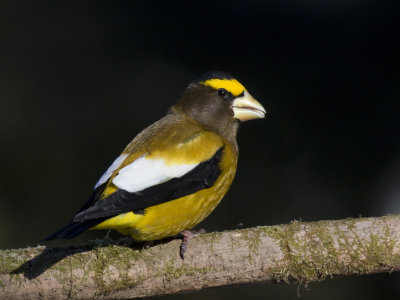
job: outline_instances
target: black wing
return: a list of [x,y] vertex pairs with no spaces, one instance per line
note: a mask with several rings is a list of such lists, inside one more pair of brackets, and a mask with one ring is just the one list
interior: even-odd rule
[[74,217],[73,222],[85,222],[98,219],[109,218],[127,212],[140,210],[155,205],[163,203],[189,195],[203,189],[211,187],[217,179],[221,173],[219,165],[222,158],[223,147],[216,152],[212,158],[199,164],[198,166],[180,178],[175,178],[160,184],[148,188],[138,192],[131,193],[121,189],[118,190],[104,199],[96,202],[90,207],[80,212]]

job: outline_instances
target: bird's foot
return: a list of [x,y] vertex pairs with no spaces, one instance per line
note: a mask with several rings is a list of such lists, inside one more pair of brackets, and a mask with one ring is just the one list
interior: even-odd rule
[[113,241],[111,237],[110,238],[111,229],[110,229],[108,230],[107,231],[107,232],[103,239],[103,243],[106,244],[111,244]]
[[184,258],[184,253],[186,252],[189,241],[194,237],[199,235],[200,234],[206,233],[206,230],[202,229],[198,230],[185,230],[181,232],[181,234],[183,237],[182,242],[180,248],[180,256],[183,260]]
[[144,248],[142,249],[146,249],[150,248],[155,245],[155,241],[145,241],[142,246]]
[[233,230],[239,230],[244,228],[244,224],[240,222],[241,223],[239,223],[235,226],[231,229]]

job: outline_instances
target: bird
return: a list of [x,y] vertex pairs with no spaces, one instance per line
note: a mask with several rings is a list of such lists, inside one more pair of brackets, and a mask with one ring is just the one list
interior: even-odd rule
[[179,235],[183,237],[180,247],[180,255],[183,259],[189,240],[204,230],[191,230],[214,210],[229,189],[236,173],[239,150],[236,138],[239,124],[244,121],[265,117],[266,110],[247,90],[238,80],[226,73],[219,71],[213,71],[205,74],[189,83],[180,98],[168,110],[165,116],[142,131],[132,140],[98,180],[91,195],[87,201],[77,212],[68,224],[43,240],[62,239],[72,239],[86,230],[105,229],[113,229],[125,235],[129,235],[136,241],[149,242]]

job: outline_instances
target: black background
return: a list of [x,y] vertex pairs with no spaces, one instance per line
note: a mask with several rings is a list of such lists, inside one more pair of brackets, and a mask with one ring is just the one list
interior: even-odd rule
[[[235,76],[268,111],[267,119],[242,123],[238,137],[240,156],[237,176],[230,191],[215,212],[200,225],[209,231],[228,229],[243,221],[245,227],[285,223],[294,220],[316,220],[400,213],[400,142],[399,97],[400,5],[396,2],[365,0],[243,1],[48,1],[2,1],[0,5],[0,202],[0,248],[34,246],[44,237],[66,223],[89,195],[94,183],[130,140],[142,129],[161,117],[180,95],[188,82],[209,70],[222,70]],[[400,297],[399,274],[334,279],[309,285],[308,290],[300,289],[301,299],[394,299]],[[297,299],[297,287],[282,285],[262,285],[204,291],[195,294],[166,297],[176,299],[228,298],[233,299]],[[103,236],[104,232],[84,233],[80,240]]]

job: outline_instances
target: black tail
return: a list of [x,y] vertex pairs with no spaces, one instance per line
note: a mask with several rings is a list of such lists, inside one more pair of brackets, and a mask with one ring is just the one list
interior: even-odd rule
[[77,236],[83,232],[107,219],[108,218],[97,218],[99,219],[86,220],[88,221],[80,222],[72,222],[67,225],[44,239],[41,241],[46,241],[54,239],[71,239]]

